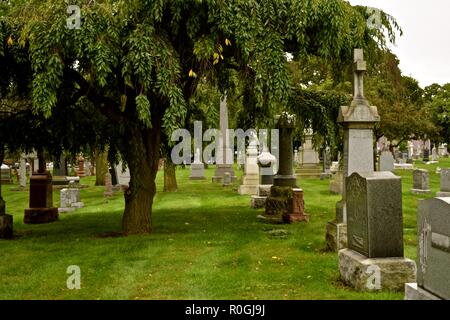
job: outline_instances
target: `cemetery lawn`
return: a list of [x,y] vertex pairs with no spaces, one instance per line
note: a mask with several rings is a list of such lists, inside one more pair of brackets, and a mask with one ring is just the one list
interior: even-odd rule
[[[339,280],[337,253],[325,252],[325,224],[334,218],[335,203],[341,198],[328,192],[329,180],[307,179],[297,182],[305,191],[306,210],[311,216],[310,224],[276,225],[264,224],[255,218],[262,211],[249,208],[250,197],[237,194],[237,186],[227,188],[210,183],[214,170],[208,168],[206,181],[189,181],[189,169],[180,169],[176,170],[180,191],[173,193],[162,193],[162,171],[158,176],[158,192],[155,199],[153,218],[153,233],[149,235],[122,237],[117,234],[121,229],[121,220],[124,203],[122,193],[108,199],[103,198],[104,187],[94,187],[94,177],[82,178],[82,183],[90,186],[80,192],[86,207],[73,213],[61,214],[59,222],[43,225],[23,225],[23,213],[28,204],[28,192],[14,191],[18,185],[3,185],[3,196],[7,205],[7,212],[14,215],[14,240],[0,240],[0,299],[403,299],[403,293],[384,292],[376,293],[358,293],[344,286]],[[405,256],[416,259],[416,216],[417,200],[425,196],[411,195],[412,171],[396,171],[402,176],[403,193]],[[437,165],[426,165],[416,161],[416,166],[430,170],[430,185],[433,195],[439,190],[439,176],[435,172],[437,166],[450,168],[450,159],[444,159]],[[71,264],[81,267],[81,290],[69,290],[66,285],[67,277],[66,270]],[[54,192],[54,204],[59,204],[59,192]]]

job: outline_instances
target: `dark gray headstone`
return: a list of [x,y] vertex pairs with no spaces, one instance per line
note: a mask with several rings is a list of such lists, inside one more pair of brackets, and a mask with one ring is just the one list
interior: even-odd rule
[[450,198],[433,198],[419,201],[418,222],[418,243],[417,247],[418,253],[417,283],[422,288],[443,299],[450,299],[450,202]]
[[346,179],[347,203],[348,245],[349,248],[360,253],[369,258],[403,257],[403,230],[402,207],[401,178],[389,172],[375,172],[371,174],[354,173]]

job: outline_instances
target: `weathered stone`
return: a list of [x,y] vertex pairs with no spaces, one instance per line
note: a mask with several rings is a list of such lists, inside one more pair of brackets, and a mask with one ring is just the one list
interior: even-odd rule
[[261,197],[268,197],[270,194],[272,185],[259,185],[258,187],[258,191],[257,195]]
[[223,176],[223,186],[226,186],[231,185],[232,181],[231,176],[229,172],[225,172]]
[[265,203],[267,198],[266,196],[258,196],[256,195],[251,197],[251,207],[255,209],[263,208],[265,207]]
[[414,261],[403,257],[383,258],[368,258],[355,251],[348,249],[339,250],[339,266],[341,278],[344,283],[359,291],[389,290],[398,291],[404,291],[404,283],[415,282],[416,276],[416,265]]
[[417,283],[406,283],[405,286],[405,300],[442,300],[442,299],[419,287]]
[[264,144],[262,153],[257,157],[257,163],[259,167],[260,173],[260,185],[273,185],[274,167],[277,161],[275,156],[270,153],[267,146]]
[[192,180],[202,180],[206,179],[204,171],[204,165],[202,161],[201,160],[200,149],[198,148],[197,147],[194,158],[194,162],[190,165],[191,173],[189,179]]
[[283,214],[283,219],[285,223],[290,223],[303,221],[307,222],[309,221],[309,217],[310,216],[305,213],[304,203],[303,190],[298,188],[294,188],[293,190],[292,188],[292,211]]
[[347,248],[347,224],[343,223],[339,223],[335,221],[331,221],[327,223],[327,227],[326,238],[327,249],[335,252],[345,248]]
[[105,183],[105,188],[104,195],[105,197],[109,197],[113,195],[112,182],[112,177],[110,173],[106,173],[104,177]]
[[331,193],[336,194],[341,194],[342,196],[343,190],[343,186],[344,182],[343,173],[342,171],[337,171],[332,177],[330,181],[330,184],[329,189]]
[[375,172],[371,174],[358,173],[354,173],[346,180],[347,200],[347,214],[348,248],[358,252],[369,258],[403,257],[403,230],[402,205],[401,178],[389,172]]
[[313,131],[309,129],[310,130],[305,130],[305,137],[304,142],[300,150],[299,159],[299,166],[296,170],[297,177],[302,178],[317,178],[321,176],[322,172],[320,165],[319,153],[314,149],[313,142]]
[[380,166],[379,164],[380,171],[393,171],[394,169],[394,158],[391,152],[389,151],[383,151],[380,156]]
[[450,261],[450,198],[431,198],[433,199],[420,200],[418,207],[418,240],[417,251],[418,263],[417,282],[419,287],[443,299],[450,299],[450,275],[449,271]]
[[450,169],[441,169],[440,172],[440,192],[437,193],[437,197],[450,197]]
[[25,155],[22,155],[20,160],[19,171],[19,184],[22,189],[26,188],[27,184],[26,164],[26,160],[24,156]]
[[75,209],[84,207],[84,204],[85,203],[81,202],[80,195],[80,189],[73,187],[73,183],[71,183],[71,187],[69,188],[65,188],[60,191],[60,208],[58,209],[60,213],[63,212],[69,212],[75,210]]
[[259,172],[259,167],[257,162],[258,152],[258,146],[256,140],[252,140],[247,150],[247,155],[245,163],[245,174],[243,178],[242,183],[239,187],[239,194],[244,195],[242,194],[256,195],[260,179]]
[[413,187],[410,191],[416,194],[427,194],[432,192],[429,188],[429,175],[428,170],[424,169],[417,169],[413,171]]

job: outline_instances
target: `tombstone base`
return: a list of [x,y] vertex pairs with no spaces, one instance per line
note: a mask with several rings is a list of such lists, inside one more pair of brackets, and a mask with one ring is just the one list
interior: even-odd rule
[[1,214],[0,217],[0,239],[12,239],[13,235],[13,216],[8,214]]
[[297,179],[295,175],[277,175],[273,177],[274,185],[274,186],[281,187],[286,187],[297,188]]
[[204,164],[202,163],[192,163],[191,166],[191,174],[189,178],[191,180],[203,180],[207,178],[204,175]]
[[258,185],[240,185],[239,188],[239,194],[242,195],[256,195],[258,190]]
[[190,175],[189,180],[204,180],[207,178],[204,176],[191,176]]
[[231,183],[235,182],[236,178],[235,174],[234,173],[233,167],[232,165],[224,164],[217,164],[215,172],[215,174],[212,178],[212,182],[215,183],[221,183],[223,182],[223,178],[225,174],[225,173],[229,173],[231,178]]
[[336,252],[343,249],[347,248],[347,224],[334,220],[327,223],[326,232],[326,241],[328,251]]
[[41,224],[53,222],[58,220],[58,208],[32,208],[28,209],[25,209],[24,223],[27,224]]
[[332,175],[332,173],[330,172],[326,173],[326,172],[322,173],[321,172],[320,179],[320,180],[331,179]]
[[[212,182],[215,183],[223,183],[223,176],[213,176],[212,178]],[[231,176],[230,179],[231,177],[231,181],[233,184],[236,180],[237,179],[236,176]]]
[[58,213],[66,213],[73,212],[77,209],[75,208],[69,207],[71,208],[58,208]]
[[450,192],[437,192],[436,197],[450,197]]
[[257,191],[257,195],[261,197],[266,197],[270,196],[270,192],[272,185],[268,184],[261,184],[260,186],[259,184]]
[[[341,278],[344,283],[352,287],[358,291],[364,291],[385,290],[400,291],[404,290],[404,283],[416,282],[416,265],[414,261],[404,257],[382,258],[368,258],[355,251],[348,249],[339,250],[339,269]],[[380,274],[378,286],[376,275],[378,269]]]
[[405,300],[442,300],[442,299],[435,295],[422,288],[418,287],[417,283],[406,283],[405,286]]
[[281,224],[285,223],[283,219],[283,215],[282,214],[274,215],[270,215],[264,214],[262,215],[258,215],[257,218],[261,221],[266,223],[277,224]]
[[252,196],[251,199],[251,207],[254,209],[264,208],[265,207],[265,203],[267,198],[266,196]]
[[430,194],[431,192],[431,190],[414,189],[413,189],[411,189],[411,192],[415,194]]
[[307,214],[285,214],[281,217],[283,218],[283,222],[287,224],[299,222],[309,222],[309,220],[310,216]]

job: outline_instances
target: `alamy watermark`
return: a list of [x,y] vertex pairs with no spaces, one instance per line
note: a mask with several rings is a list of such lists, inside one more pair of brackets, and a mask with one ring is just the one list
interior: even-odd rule
[[381,10],[376,8],[371,7],[367,7],[367,13],[369,16],[368,20],[367,21],[367,27],[372,30],[373,29],[381,29],[382,25],[382,19]]
[[369,276],[366,283],[366,288],[371,291],[376,290],[381,290],[381,268],[377,265],[371,265],[366,269],[366,274],[369,275]]
[[81,288],[81,270],[79,266],[75,265],[72,265],[67,268],[66,273],[70,275],[67,279],[66,284],[68,289],[71,290],[80,290]]
[[68,5],[67,10],[67,14],[71,15],[67,18],[67,28],[71,30],[76,29],[80,29],[81,27],[81,8],[77,5]]
[[[200,162],[205,163],[226,164],[230,165],[234,163],[235,155],[237,155],[236,159],[237,163],[241,165],[245,163],[246,149],[246,138],[250,144],[259,149],[259,153],[265,150],[269,151],[269,131],[270,133],[270,149],[272,154],[278,159],[279,132],[278,129],[249,129],[245,131],[242,129],[227,129],[223,131],[216,129],[208,129],[203,133],[201,121],[194,121],[194,135],[193,139],[188,129],[177,129],[171,134],[171,142],[179,142],[172,148],[171,155],[171,159],[174,164],[191,164],[194,155],[194,163]],[[203,149],[203,142],[211,142]],[[237,144],[235,149],[235,139]],[[193,146],[194,152],[191,151]]]

